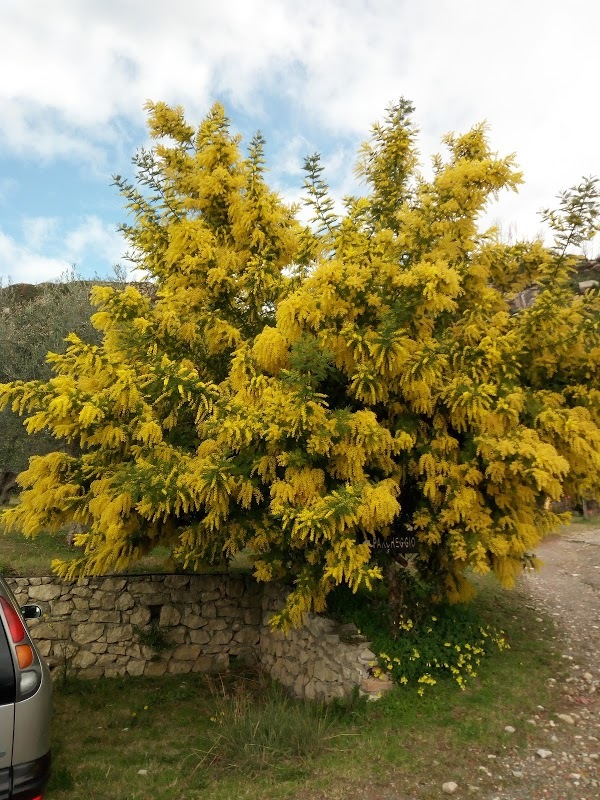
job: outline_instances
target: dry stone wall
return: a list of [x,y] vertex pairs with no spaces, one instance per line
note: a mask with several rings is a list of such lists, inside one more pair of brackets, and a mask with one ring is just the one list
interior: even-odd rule
[[89,678],[112,677],[125,674],[155,676],[196,672],[226,671],[235,661],[246,660],[259,663],[265,671],[297,697],[325,701],[350,695],[356,687],[374,697],[390,685],[371,678],[372,666],[376,659],[367,642],[352,625],[338,625],[332,620],[320,615],[309,615],[306,626],[286,635],[273,631],[268,624],[273,613],[281,609],[287,593],[282,587],[258,584],[248,576],[210,575],[143,575],[86,578],[76,583],[65,583],[53,577],[15,578],[8,579],[20,605],[35,603],[42,608],[43,618],[29,621],[31,633],[55,675],[63,671]]
[[377,657],[369,648],[369,643],[358,631],[355,625],[338,625],[331,619],[321,615],[310,614],[304,626],[285,635],[272,629],[268,624],[272,615],[281,609],[287,595],[280,587],[268,585],[265,589],[263,599],[264,612],[259,651],[261,665],[269,674],[292,692],[295,696],[310,700],[327,701],[348,696],[356,687],[372,696],[390,687],[387,682],[374,680],[370,676]]
[[255,655],[259,640],[262,615],[260,587],[249,579],[217,575],[158,575],[117,577],[87,578],[78,583],[63,583],[54,578],[12,578],[12,587],[20,604],[35,603],[41,606],[44,613],[42,620],[31,620],[28,626],[52,669],[66,668],[84,677],[109,677],[126,674],[159,676],[165,673],[208,672],[228,669],[231,659]]

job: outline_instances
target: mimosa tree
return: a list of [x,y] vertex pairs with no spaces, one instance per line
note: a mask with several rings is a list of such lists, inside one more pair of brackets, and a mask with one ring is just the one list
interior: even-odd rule
[[[477,224],[490,199],[522,180],[512,160],[492,153],[483,126],[445,140],[448,156],[435,158],[431,181],[419,175],[411,105],[400,100],[360,151],[357,172],[367,186],[364,196],[347,198],[340,214],[329,194],[317,156],[307,159],[307,187],[315,218],[309,230],[265,182],[262,138],[255,136],[244,158],[222,107],[217,103],[197,129],[187,124],[180,109],[149,104],[149,130],[159,143],[136,158],[137,182],[116,178],[134,222],[124,228],[133,258],[155,287],[152,297],[133,289],[95,288],[93,325],[104,335],[98,347],[71,336],[66,354],[48,356],[55,375],[47,382],[17,382],[0,387],[1,401],[26,416],[30,432],[45,430],[80,446],[80,457],[59,452],[33,459],[21,479],[21,503],[4,514],[3,521],[29,535],[76,521],[88,530],[76,538],[82,555],[54,568],[67,578],[123,568],[158,544],[167,545],[182,565],[222,564],[244,550],[252,556],[257,580],[288,579],[293,589],[276,625],[299,625],[306,610],[323,610],[329,591],[343,582],[355,590],[383,578],[386,560],[376,546],[401,526],[415,534],[418,547],[409,567],[454,601],[469,596],[465,572],[493,573],[510,586],[543,538],[562,521],[549,504],[566,492],[598,493],[600,470],[600,299],[597,290],[578,295],[571,278],[575,260],[568,250],[596,232],[597,185],[591,180],[563,196],[559,210],[545,215],[558,235],[555,249],[536,241],[506,244],[492,231],[481,232]],[[511,302],[518,291],[534,283],[539,289],[532,307],[516,312]]]

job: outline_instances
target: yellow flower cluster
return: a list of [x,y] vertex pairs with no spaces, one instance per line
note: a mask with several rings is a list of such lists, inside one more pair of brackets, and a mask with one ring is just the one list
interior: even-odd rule
[[[563,492],[600,493],[600,388],[598,384],[600,294],[575,295],[570,282],[572,260],[538,243],[502,244],[493,230],[482,233],[478,224],[490,197],[521,182],[512,158],[500,158],[490,148],[483,125],[444,140],[448,155],[435,157],[432,179],[417,178],[417,152],[409,102],[393,105],[360,152],[358,171],[368,184],[364,198],[348,198],[342,215],[337,215],[316,159],[309,159],[307,185],[315,216],[313,228],[302,225],[265,180],[264,143],[258,134],[244,155],[222,106],[216,103],[196,128],[186,122],[181,109],[149,102],[149,131],[156,144],[138,158],[138,182],[117,181],[134,221],[123,228],[131,251],[148,277],[149,289],[97,287],[92,296],[99,309],[91,320],[104,337],[96,348],[71,335],[65,352],[48,356],[55,375],[48,381],[0,385],[0,402],[25,416],[28,432],[46,431],[66,444],[66,452],[36,458],[21,476],[21,502],[3,515],[6,525],[31,535],[76,521],[85,527],[76,560],[55,567],[64,577],[122,569],[160,543],[184,566],[223,565],[242,550],[252,557],[257,580],[289,579],[293,591],[274,625],[300,625],[307,612],[323,609],[328,595],[338,584],[369,588],[384,575],[379,545],[401,519],[415,540],[414,567],[441,575],[447,597],[454,602],[470,597],[469,571],[494,572],[505,586],[512,585],[542,537],[563,520],[550,506]],[[515,293],[532,282],[540,290],[532,307],[512,314]],[[476,653],[461,648],[459,672],[467,671]],[[412,621],[403,618],[399,630],[411,633]]]

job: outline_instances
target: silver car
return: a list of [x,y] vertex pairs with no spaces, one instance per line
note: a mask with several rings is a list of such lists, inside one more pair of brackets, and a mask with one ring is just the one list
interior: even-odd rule
[[48,667],[36,648],[27,630],[24,618],[40,616],[41,610],[36,606],[26,606],[20,610],[10,589],[0,576],[0,800],[42,800],[50,774],[50,726],[52,686]]

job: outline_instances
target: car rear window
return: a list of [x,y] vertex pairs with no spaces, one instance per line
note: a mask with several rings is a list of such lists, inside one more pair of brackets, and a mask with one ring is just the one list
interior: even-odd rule
[[6,634],[1,620],[0,623],[0,706],[14,702],[16,697],[16,687],[13,662]]

